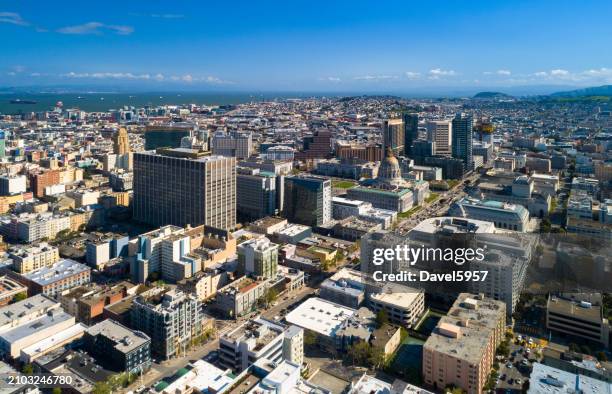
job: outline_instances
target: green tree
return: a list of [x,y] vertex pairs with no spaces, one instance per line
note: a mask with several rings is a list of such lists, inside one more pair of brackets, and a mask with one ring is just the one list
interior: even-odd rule
[[22,368],[22,373],[28,375],[32,374],[34,372],[32,364],[25,364]]
[[510,349],[508,340],[504,340],[506,341],[501,342],[498,348],[497,349],[497,354],[503,356],[508,357],[510,353]]
[[368,362],[372,368],[381,369],[385,367],[387,363],[387,359],[383,349],[378,347],[370,347],[369,357],[368,358]]
[[26,299],[27,298],[27,294],[24,292],[16,294],[13,298],[13,302],[18,302]]
[[382,327],[383,325],[388,323],[389,321],[388,315],[386,311],[383,309],[381,309],[376,315],[376,324],[378,328]]
[[279,293],[275,288],[268,288],[266,291],[265,296],[265,300],[267,306],[277,300]]
[[314,333],[310,331],[306,331],[304,334],[304,345],[311,346],[315,345],[317,343],[317,339],[315,334]]
[[92,394],[111,394],[112,390],[112,389],[109,383],[105,381],[100,381],[95,383],[92,392]]
[[607,356],[606,356],[605,352],[601,351],[598,351],[596,355],[597,359],[601,362],[607,362],[608,360]]
[[53,387],[52,394],[60,394],[62,393],[62,389],[58,387],[55,387],[54,389]]
[[370,345],[364,341],[358,341],[347,348],[347,353],[350,358],[353,365],[360,365],[365,366],[370,357],[371,353]]

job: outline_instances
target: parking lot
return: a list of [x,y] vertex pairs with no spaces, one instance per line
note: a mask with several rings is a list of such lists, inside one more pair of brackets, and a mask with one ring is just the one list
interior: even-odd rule
[[500,393],[513,392],[521,392],[523,386],[529,377],[533,362],[539,361],[541,356],[540,349],[540,341],[534,338],[519,336],[514,338],[510,345],[510,355],[508,359],[500,360],[499,376],[497,382],[496,391]]

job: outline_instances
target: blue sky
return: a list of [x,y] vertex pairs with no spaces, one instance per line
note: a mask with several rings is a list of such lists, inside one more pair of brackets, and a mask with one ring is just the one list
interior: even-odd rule
[[62,1],[0,0],[0,86],[82,85],[135,87],[152,90],[174,88],[196,89],[319,91],[420,91],[468,88],[543,86],[592,86],[612,83],[612,1],[523,1],[519,0],[461,1],[230,1]]

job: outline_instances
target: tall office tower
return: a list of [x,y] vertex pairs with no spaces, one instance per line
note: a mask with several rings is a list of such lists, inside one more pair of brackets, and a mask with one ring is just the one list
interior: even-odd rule
[[237,194],[236,201],[238,214],[241,219],[254,220],[267,216],[274,215],[277,208],[277,175],[273,173],[254,168],[237,167]]
[[473,156],[473,143],[472,139],[473,119],[471,115],[463,113],[458,113],[452,121],[452,156],[461,159],[464,164],[464,168],[469,171],[474,169]]
[[402,119],[390,119],[383,122],[383,138],[384,150],[388,147],[390,147],[395,155],[404,154],[404,124]]
[[430,121],[426,123],[427,133],[427,141],[435,143],[435,150],[434,155],[451,155],[452,151],[453,126],[450,120],[441,120],[437,121]]
[[158,125],[148,125],[145,130],[144,134],[145,146],[145,150],[153,150],[159,148],[180,148],[183,137],[192,137],[197,126],[193,124],[185,123],[168,123],[170,124]]
[[127,130],[123,127],[120,127],[118,131],[113,135],[113,153],[115,154],[122,155],[126,154],[130,152],[130,148]]
[[253,152],[253,147],[252,134],[249,132],[232,132],[228,134],[222,132],[218,132],[213,136],[212,143],[212,148],[213,154],[222,156],[235,157],[239,159],[247,159]]
[[0,129],[0,158],[2,158],[6,156],[6,135],[5,131]]
[[412,146],[414,142],[418,139],[418,129],[419,115],[416,113],[407,113],[403,115],[404,131],[404,152],[406,156],[412,155]]
[[435,142],[424,140],[415,140],[412,145],[411,152],[411,157],[417,165],[421,165],[424,163],[425,157],[429,157],[434,155],[435,153],[436,146]]
[[135,220],[158,226],[171,224],[183,227],[187,225],[195,226],[203,224],[222,229],[233,229],[236,223],[236,159],[232,157],[210,156],[203,152],[183,148],[134,153],[133,207],[133,216]]
[[285,186],[284,213],[285,217],[292,222],[312,226],[316,226],[324,224],[328,222],[332,219],[331,188],[331,181],[325,178],[312,176],[293,176],[285,178]]
[[278,269],[278,245],[271,242],[267,237],[252,239],[239,245],[237,249],[238,259],[242,271],[247,274],[260,278],[270,279],[276,277]]

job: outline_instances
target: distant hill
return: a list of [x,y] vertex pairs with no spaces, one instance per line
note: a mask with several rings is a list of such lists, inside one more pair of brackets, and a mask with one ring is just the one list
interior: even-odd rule
[[612,96],[612,85],[602,85],[604,86],[592,87],[586,88],[568,91],[557,92],[550,95],[550,96],[555,97],[577,97],[600,96]]
[[476,99],[490,99],[505,98],[509,98],[513,97],[509,95],[504,93],[498,92],[484,91],[486,92],[480,92],[474,95],[473,98]]

